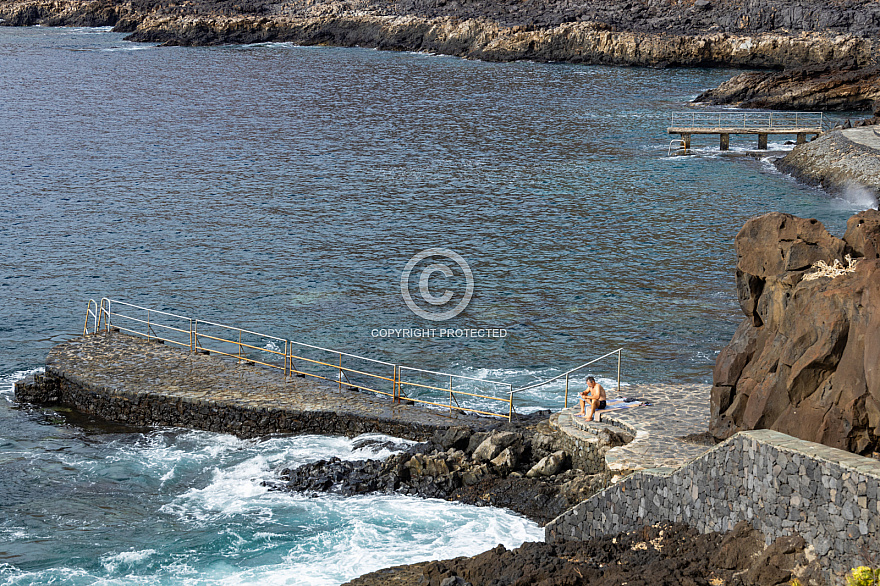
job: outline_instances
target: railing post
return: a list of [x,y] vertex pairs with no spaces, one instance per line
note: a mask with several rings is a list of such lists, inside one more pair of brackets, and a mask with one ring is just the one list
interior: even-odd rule
[[564,408],[566,409],[568,408],[568,404],[569,382],[569,375],[567,372],[566,376],[565,393],[564,404]]
[[452,381],[452,377],[450,374],[449,379],[449,408],[451,412],[453,409],[452,404],[453,400]]
[[513,393],[512,384],[508,383],[509,389],[509,406],[508,421],[512,421],[512,415],[514,411],[513,408]]
[[392,400],[394,404],[398,403],[399,399],[398,369],[397,365],[393,365],[392,384]]
[[242,333],[240,329],[239,331],[238,350],[238,354],[239,364],[241,363],[242,357],[242,350],[241,339]]
[[341,391],[342,371],[342,354],[340,351],[339,356],[339,364],[338,385],[338,390]]
[[622,349],[618,349],[618,357],[617,380],[617,393],[619,399],[620,397],[620,387],[621,365],[621,359]]
[[151,310],[147,309],[147,326],[146,330],[147,338],[148,342],[150,339],[150,311]]

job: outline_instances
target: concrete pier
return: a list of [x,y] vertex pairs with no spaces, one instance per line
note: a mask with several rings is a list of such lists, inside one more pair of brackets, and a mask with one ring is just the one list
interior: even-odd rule
[[395,404],[386,397],[343,387],[320,380],[295,378],[286,381],[282,372],[216,356],[192,353],[142,338],[111,331],[79,337],[55,346],[47,357],[45,373],[16,383],[16,400],[41,404],[62,404],[107,420],[138,426],[175,426],[234,434],[240,437],[253,437],[276,433],[308,433],[353,436],[369,431],[417,440],[428,439],[436,430],[456,426],[482,428],[498,422],[494,419],[449,412],[420,405]]
[[820,135],[824,130],[826,123],[823,112],[737,112],[733,111],[713,112],[687,111],[689,112],[672,112],[667,133],[679,135],[685,151],[690,151],[693,135],[719,135],[720,151],[729,151],[731,134],[750,135],[757,135],[759,150],[767,150],[769,135],[783,136],[794,135],[798,145],[806,142],[808,135]]

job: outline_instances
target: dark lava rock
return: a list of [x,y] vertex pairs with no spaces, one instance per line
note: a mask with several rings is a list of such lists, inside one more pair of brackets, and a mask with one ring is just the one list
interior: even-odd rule
[[398,583],[394,577],[403,576],[413,585],[440,586],[447,584],[471,584],[475,586],[561,586],[584,585],[609,586],[662,586],[697,585],[778,586],[797,576],[805,586],[823,584],[820,571],[805,556],[803,539],[796,535],[782,538],[765,548],[763,536],[742,521],[726,536],[718,533],[700,534],[695,529],[679,524],[658,524],[627,533],[580,542],[567,542],[559,544],[527,543],[512,551],[501,545],[472,557],[423,563],[375,572],[349,582],[346,586],[373,586]]
[[719,87],[702,93],[693,101],[719,105],[735,105],[745,108],[762,108],[780,110],[839,111],[854,111],[871,110],[880,97],[880,66],[875,63],[865,63],[851,59],[826,62],[819,65],[791,68],[781,72],[752,72],[740,74],[723,83]]
[[[273,489],[303,492],[329,492],[346,496],[375,492],[406,494],[460,501],[467,504],[508,508],[543,524],[606,487],[610,478],[606,471],[584,471],[571,469],[571,460],[560,448],[546,420],[547,412],[542,412],[513,423],[495,424],[491,430],[473,432],[464,428],[454,428],[437,432],[431,441],[413,445],[383,461],[375,460],[347,461],[334,458],[283,470],[278,483],[270,483]],[[554,454],[559,456],[552,475],[531,478],[526,475],[539,461]],[[621,443],[620,438],[610,438],[607,447]]]
[[[736,276],[740,305],[746,317],[716,361],[712,393],[710,431],[720,440],[740,430],[767,428],[808,440],[866,455],[880,450],[880,309],[880,211],[867,209],[850,219],[843,240],[830,235],[821,223],[780,213],[767,214],[748,221],[736,237],[737,262]],[[839,262],[846,253],[857,259],[855,270],[832,278],[805,279],[815,261]]]

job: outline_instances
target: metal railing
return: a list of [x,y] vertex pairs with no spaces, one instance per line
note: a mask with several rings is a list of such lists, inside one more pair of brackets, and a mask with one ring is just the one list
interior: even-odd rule
[[[83,335],[112,330],[143,336],[150,340],[186,347],[193,353],[216,354],[237,360],[283,371],[286,381],[291,377],[308,377],[329,381],[352,390],[363,390],[390,397],[396,404],[403,400],[451,410],[512,419],[515,414],[514,395],[519,392],[540,387],[565,377],[565,405],[567,409],[570,375],[607,357],[618,354],[617,377],[619,392],[622,347],[545,381],[515,389],[510,383],[404,366],[282,338],[219,323],[189,317],[103,297],[100,302],[89,299]],[[491,410],[492,405],[503,405],[503,410]],[[434,396],[441,393],[446,400],[442,402]]]
[[[288,340],[210,321],[194,319],[192,323],[192,351],[199,352],[213,353],[237,359],[240,362],[244,361],[284,371],[286,377],[288,373]],[[223,338],[220,332],[231,331],[237,339]],[[203,330],[212,327],[217,335],[211,335]],[[274,348],[270,345],[277,342],[281,344],[280,348]],[[266,340],[270,341],[260,346],[256,343]],[[208,340],[207,344],[202,340]]]
[[[148,339],[156,340],[190,348],[195,352],[194,337],[194,320],[188,317],[114,300],[103,298],[100,303],[96,331],[100,328],[103,322],[106,329],[113,328],[130,333],[144,336]],[[134,309],[142,313],[141,317],[135,317],[113,310],[114,305]],[[170,318],[182,322],[186,322],[186,326],[182,327],[183,323],[176,325],[169,325],[160,321],[163,318]],[[187,342],[171,338],[172,332],[186,335]],[[114,317],[125,321],[112,323]],[[90,300],[90,305],[94,303],[94,300]],[[157,328],[163,335],[157,333]]]
[[[514,416],[512,384],[503,382],[476,378],[409,367],[398,366],[398,387],[400,396],[410,401],[485,415],[505,416],[509,420]],[[501,402],[507,405],[507,413],[503,415],[489,411],[461,406],[458,400],[459,396],[470,397],[487,401]],[[495,388],[502,387],[506,390],[507,397],[503,398],[491,395],[454,389],[455,380],[476,382],[482,385],[488,385]],[[405,386],[416,390],[425,389],[448,393],[448,404],[418,398],[402,393]],[[447,384],[446,388],[430,384],[429,378],[443,378]],[[420,376],[419,382],[411,382],[411,378],[404,380],[404,372],[411,373],[411,376]]]
[[672,156],[673,151],[677,152],[681,150],[687,152],[687,142],[682,139],[674,139],[670,141],[667,156]]
[[556,381],[564,377],[565,379],[565,389],[564,408],[568,408],[568,399],[570,379],[571,375],[576,372],[599,361],[611,356],[617,353],[617,392],[620,393],[621,355],[623,348],[619,348],[606,354],[544,381],[516,389],[511,391],[511,396],[516,393],[541,387]]
[[[396,403],[405,400],[460,411],[511,419],[515,413],[513,405],[512,384],[408,367],[227,325],[149,308],[103,297],[99,303],[89,299],[83,335],[112,330],[143,336],[150,340],[186,347],[193,353],[214,354],[283,371],[286,381],[291,377],[309,377],[337,383],[339,389],[364,390],[389,397]],[[507,396],[503,398],[453,387],[453,381],[465,381],[505,388]],[[504,403],[503,411],[484,409],[462,404],[461,397]],[[439,391],[450,398],[447,404],[429,397],[418,396],[419,390]],[[418,377],[415,373],[442,378],[449,383],[445,388]],[[408,396],[406,389],[416,390]]]
[[703,112],[691,111],[693,112],[671,112],[670,128],[721,128],[738,129],[751,131],[764,130],[779,132],[788,129],[824,131],[830,124],[822,112]]
[[[395,364],[299,342],[289,341],[288,357],[290,365],[290,372],[297,376],[316,378],[336,382],[340,391],[344,383],[349,389],[360,389],[391,397],[397,401],[398,396],[396,392],[396,374],[397,368]],[[355,368],[351,366],[343,366],[344,358],[382,367],[381,370],[391,369],[391,376],[367,371],[365,367]],[[295,360],[324,368],[325,374],[311,372],[297,366]],[[324,360],[306,357],[304,349],[315,351],[327,356]],[[382,382],[391,383],[390,390],[377,388]],[[334,377],[329,376],[328,370],[336,372]],[[294,348],[299,349],[297,354],[292,353]],[[367,384],[363,384],[364,378],[357,378],[362,377],[367,378]],[[331,357],[334,361],[330,362]]]

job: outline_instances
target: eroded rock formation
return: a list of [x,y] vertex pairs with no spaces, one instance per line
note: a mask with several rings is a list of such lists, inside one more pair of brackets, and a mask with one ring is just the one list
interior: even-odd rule
[[[576,468],[558,440],[558,432],[550,428],[544,412],[524,417],[519,421],[504,424],[492,430],[474,432],[460,427],[436,433],[432,440],[411,447],[384,460],[345,461],[335,458],[281,470],[281,481],[272,485],[274,489],[301,492],[329,492],[346,496],[375,492],[416,495],[428,498],[441,498],[481,506],[505,507],[543,524],[607,486],[611,476],[604,470],[583,470]],[[607,430],[601,435],[601,453],[625,440]]]
[[865,66],[874,62],[878,53],[877,35],[880,31],[880,7],[874,0],[846,0],[835,5],[812,0],[799,0],[794,8],[789,0],[657,0],[537,1],[529,0],[285,0],[274,2],[262,0],[190,0],[182,3],[171,0],[0,0],[0,23],[12,25],[114,26],[117,32],[131,32],[130,40],[179,45],[203,45],[281,41],[307,45],[324,44],[433,52],[491,61],[530,60],[655,66],[659,65],[769,67],[815,64],[832,59],[850,59]]
[[874,131],[880,127],[875,125],[871,127],[855,128],[834,131],[823,134],[813,141],[796,146],[784,157],[774,162],[776,166],[782,173],[787,173],[808,184],[820,187],[830,192],[838,194],[851,201],[867,206],[877,202],[880,192],[880,150],[858,141],[874,144],[880,143]]
[[[750,220],[742,227],[735,241],[738,258],[736,273],[739,302],[746,317],[716,361],[712,394],[710,431],[720,440],[744,429],[769,428],[800,438],[863,454],[880,451],[880,211],[868,210],[850,218],[843,239],[830,235],[820,222],[774,212]],[[847,254],[856,259],[855,269],[835,277],[805,278],[814,263],[842,261]]]
[[880,66],[876,63],[868,65],[854,58],[837,61],[828,61],[814,65],[791,68],[781,72],[750,72],[737,75],[718,87],[702,93],[693,101],[714,104],[735,105],[746,108],[764,108],[781,110],[834,111],[870,111],[875,101],[880,100]]

